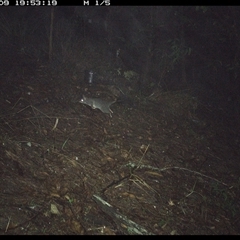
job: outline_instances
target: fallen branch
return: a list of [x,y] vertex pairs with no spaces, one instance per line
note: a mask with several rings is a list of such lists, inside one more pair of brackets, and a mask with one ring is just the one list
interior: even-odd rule
[[93,200],[96,202],[103,212],[110,216],[113,220],[118,226],[125,234],[136,235],[134,234],[143,235],[153,235],[153,233],[149,232],[144,228],[136,223],[129,219],[125,216],[117,212],[117,210],[113,208],[113,206],[109,204],[109,203],[105,201],[100,197],[96,195],[93,195]]

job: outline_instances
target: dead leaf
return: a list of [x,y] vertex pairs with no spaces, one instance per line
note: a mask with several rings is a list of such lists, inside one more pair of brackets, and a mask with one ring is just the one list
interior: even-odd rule
[[73,220],[71,223],[71,228],[75,233],[83,235],[84,233],[84,229],[80,223],[76,221]]
[[60,198],[60,195],[56,193],[51,193],[52,198],[53,197],[57,197]]
[[174,231],[171,231],[170,235],[176,235],[177,231],[176,230],[172,230]]
[[174,206],[175,205],[173,201],[170,199],[168,202],[168,203],[170,206]]
[[105,128],[103,129],[105,134],[108,134],[107,130]]
[[60,215],[60,213],[56,205],[55,204],[51,204],[51,213],[55,215]]
[[133,194],[126,192],[125,192],[121,195],[123,196],[132,198],[136,198],[137,197]]

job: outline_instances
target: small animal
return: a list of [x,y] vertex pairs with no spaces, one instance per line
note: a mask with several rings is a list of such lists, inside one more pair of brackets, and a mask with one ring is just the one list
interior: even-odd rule
[[100,110],[104,113],[107,113],[111,115],[113,112],[110,108],[110,106],[116,102],[116,100],[114,101],[109,101],[98,98],[94,98],[86,97],[83,94],[83,98],[80,100],[80,104],[81,103],[85,104],[91,107],[93,108],[91,109],[96,109],[96,108]]

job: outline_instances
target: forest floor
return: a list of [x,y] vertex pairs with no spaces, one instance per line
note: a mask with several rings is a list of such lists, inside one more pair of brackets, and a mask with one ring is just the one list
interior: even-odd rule
[[153,99],[138,98],[131,106],[124,103],[116,103],[111,106],[113,112],[112,117],[71,99],[81,99],[83,92],[103,92],[106,87],[101,85],[92,87],[82,86],[70,77],[68,81],[56,77],[42,66],[32,69],[23,66],[17,70],[11,69],[1,74],[0,155],[0,206],[0,234],[114,234],[163,234],[172,235],[195,234],[240,234],[240,150],[239,125],[234,128],[213,109],[200,103],[187,92],[163,92]]

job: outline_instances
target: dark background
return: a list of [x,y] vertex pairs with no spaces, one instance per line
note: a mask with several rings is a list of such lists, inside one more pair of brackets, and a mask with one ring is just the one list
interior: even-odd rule
[[[155,89],[160,88],[164,91],[191,89],[193,96],[197,97],[199,101],[223,112],[226,117],[237,120],[239,116],[239,39],[240,24],[239,20],[240,8],[233,6],[144,6],[138,7],[134,6],[86,7],[64,7],[54,7],[52,31],[52,52],[49,52],[49,42],[52,7],[5,7],[1,9],[0,18],[0,50],[2,71],[11,71],[11,64],[16,69],[16,61],[21,69],[23,64],[36,67],[36,62],[47,65],[54,71],[58,73],[68,72],[75,73],[79,82],[83,81],[82,72],[91,69],[98,75],[98,79],[104,79],[105,83],[110,84],[114,82],[114,77],[127,71],[131,71],[137,74],[137,80],[131,86],[140,93],[146,96],[150,95]],[[121,53],[116,58],[116,54],[119,48]],[[117,82],[118,85],[126,85],[122,82]],[[1,79],[2,82],[7,80]]]

